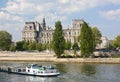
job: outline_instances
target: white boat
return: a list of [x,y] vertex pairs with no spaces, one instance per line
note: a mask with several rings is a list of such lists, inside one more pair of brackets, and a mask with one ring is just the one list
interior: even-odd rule
[[58,70],[53,66],[49,65],[44,66],[35,64],[30,64],[26,67],[24,68],[16,67],[18,68],[14,67],[16,68],[8,67],[0,67],[0,71],[3,72],[5,72],[17,74],[26,75],[39,76],[45,76],[43,77],[48,76],[56,76],[60,74]]
[[57,69],[53,66],[49,65],[45,66],[40,65],[42,66],[40,66],[36,64],[31,64],[27,66],[26,69],[26,74],[30,75],[41,76],[56,76],[60,74]]

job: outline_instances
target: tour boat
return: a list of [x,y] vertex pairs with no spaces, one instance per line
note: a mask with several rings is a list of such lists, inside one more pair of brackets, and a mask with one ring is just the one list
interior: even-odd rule
[[35,64],[31,64],[27,66],[26,69],[26,73],[31,75],[42,76],[56,76],[60,74],[57,69],[53,66],[49,65],[45,66]]
[[5,68],[1,67],[0,66],[0,71],[5,72],[17,74],[26,75],[39,76],[44,76],[42,77],[49,76],[58,76],[60,73],[59,72],[55,67],[55,66],[48,65],[42,66],[44,65],[33,64],[29,64],[27,67],[23,68],[18,68],[20,67],[15,68],[7,67],[9,68],[5,67],[7,68],[3,67]]

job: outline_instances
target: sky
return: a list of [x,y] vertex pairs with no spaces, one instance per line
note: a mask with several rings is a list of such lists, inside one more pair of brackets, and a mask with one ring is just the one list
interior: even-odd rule
[[102,35],[107,37],[109,39],[113,39],[117,36],[120,35],[120,0],[0,0],[0,30],[4,30],[8,32],[12,35],[12,40],[14,41],[21,40],[22,38],[22,31],[24,27],[25,23],[25,22],[36,21],[42,22],[43,18],[45,17],[47,26],[49,26],[54,29],[55,28],[54,25],[56,21],[60,20],[64,29],[66,29],[69,25],[71,28],[72,24],[72,20],[75,19],[82,19],[86,21],[89,25],[93,27],[97,27],[100,31]]

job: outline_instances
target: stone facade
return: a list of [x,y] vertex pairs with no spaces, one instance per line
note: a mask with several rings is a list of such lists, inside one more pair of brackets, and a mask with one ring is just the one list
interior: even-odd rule
[[110,41],[106,38],[108,37],[102,36],[101,38],[102,44],[101,42],[100,46],[101,49],[108,48],[109,48],[110,44]]
[[110,42],[107,38],[106,36],[102,36],[101,39],[101,43],[99,44],[97,44],[96,49],[105,49],[110,47]]
[[[46,23],[44,18],[43,21],[40,25],[40,23],[36,21],[37,22],[26,22],[24,28],[22,32],[22,40],[26,41],[27,42],[37,42],[46,43],[50,43],[52,40],[53,35],[54,31],[54,30],[49,27],[46,26]],[[80,28],[81,28],[84,21],[85,20],[79,19],[74,19],[73,22],[72,27],[67,29],[64,29],[63,28],[64,37],[66,41],[71,41],[69,42],[74,43],[77,39],[80,33]],[[64,28],[64,26],[62,27]]]

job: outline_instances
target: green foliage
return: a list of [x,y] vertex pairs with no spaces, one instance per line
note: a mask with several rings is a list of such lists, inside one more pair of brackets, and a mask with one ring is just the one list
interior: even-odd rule
[[28,50],[35,50],[36,48],[36,44],[34,42],[30,42],[28,46]]
[[79,42],[80,40],[80,45],[81,53],[82,57],[89,57],[91,53],[92,53],[94,48],[93,43],[93,37],[91,28],[90,28],[86,22],[84,22],[80,31]]
[[37,43],[36,46],[36,50],[41,51],[48,49],[49,49],[50,44],[48,43],[43,44],[41,43]]
[[24,42],[23,47],[24,50],[28,50],[28,48],[29,42]]
[[49,50],[52,50],[53,47],[52,40],[49,44]]
[[58,21],[55,23],[55,27],[56,27],[54,31],[52,44],[54,45],[52,47],[57,57],[59,58],[61,55],[62,54],[64,53],[65,45],[65,40],[63,34],[62,26],[60,21]]
[[65,48],[66,50],[70,50],[71,48],[71,42],[69,41],[68,40],[65,44]]
[[29,50],[36,50],[40,51],[48,49],[46,48],[50,46],[49,45],[48,43],[44,44],[40,43],[31,42],[19,41],[21,42],[17,42],[16,45],[16,50],[20,51]]
[[118,47],[116,41],[117,40],[112,40],[110,44],[112,48],[117,48]]
[[72,49],[76,51],[80,49],[77,43],[78,42],[75,42],[72,47]]
[[36,50],[40,51],[44,50],[42,48],[42,44],[41,43],[37,43],[36,46]]
[[98,44],[102,43],[101,42],[101,40],[100,40],[102,36],[100,32],[97,27],[93,27],[95,28],[92,28],[92,30],[94,42],[93,45],[94,43],[94,49],[97,45]]
[[46,50],[48,45],[47,43],[43,44],[42,45],[42,50]]
[[111,46],[114,48],[120,48],[120,35],[119,35],[111,42]]
[[16,50],[16,46],[12,44],[9,49],[11,51],[15,51]]
[[47,42],[45,45],[47,50],[48,49],[50,48],[50,43]]
[[75,42],[72,47],[74,55],[75,56],[77,56],[76,51],[80,49],[77,43],[78,42]]
[[20,42],[16,42],[16,50],[20,51],[24,51],[24,50],[23,46],[25,42],[23,41],[18,41]]
[[0,31],[0,49],[3,50],[9,50],[10,44],[11,46],[11,41],[12,37],[8,32],[4,31]]

